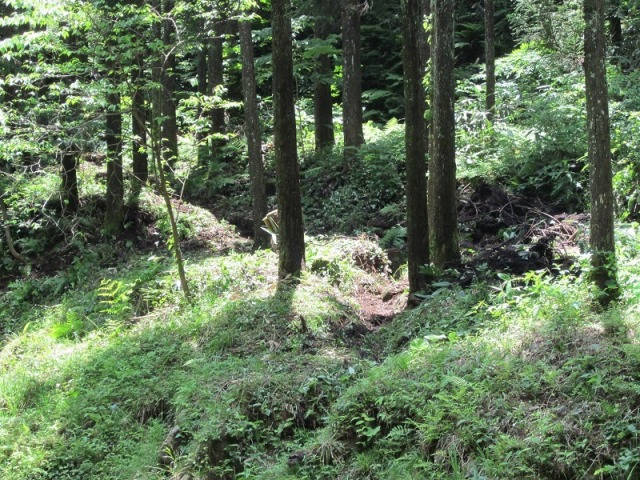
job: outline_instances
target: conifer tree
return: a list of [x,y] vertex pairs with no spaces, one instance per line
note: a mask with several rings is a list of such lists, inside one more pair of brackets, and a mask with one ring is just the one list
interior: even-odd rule
[[424,73],[421,59],[422,19],[421,0],[403,0],[403,54],[405,105],[405,137],[407,176],[406,190],[407,194],[407,232],[408,272],[410,295],[426,287],[426,276],[420,271],[429,261],[429,246],[427,212],[426,167],[426,144],[424,140],[426,132],[424,119],[426,104],[422,80]]
[[433,102],[432,147],[430,151],[428,192],[429,212],[429,228],[431,240],[431,259],[436,266],[441,267],[460,261],[458,240],[456,172],[455,153],[455,120],[454,113],[455,91],[454,66],[454,22],[455,0],[433,0],[433,42],[432,46],[433,90]]
[[272,51],[275,159],[276,163],[276,182],[278,202],[279,232],[279,278],[284,279],[290,276],[295,277],[299,275],[303,266],[305,253],[298,157],[296,139],[296,124],[294,104],[295,86],[293,72],[291,28],[291,20],[288,9],[289,5],[288,0],[272,0]]

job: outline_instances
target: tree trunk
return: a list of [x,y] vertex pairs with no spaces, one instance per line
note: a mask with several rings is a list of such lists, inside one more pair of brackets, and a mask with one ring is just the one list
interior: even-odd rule
[[[207,48],[207,42],[206,39],[198,53],[197,75],[198,85],[198,93],[203,99],[207,94],[208,87],[207,76],[208,69]],[[207,131],[199,128],[196,134],[198,158],[198,164],[202,166],[206,164],[209,158],[208,149],[205,139]],[[201,120],[206,113],[202,107],[199,107],[198,116]],[[205,25],[200,25],[203,30]]]
[[165,54],[163,66],[161,74],[162,90],[162,119],[163,158],[166,164],[171,167],[174,165],[178,158],[178,137],[177,118],[175,98],[175,74],[176,64],[175,49],[176,33],[174,20],[171,15],[174,7],[174,0],[163,0],[163,32],[162,32]]
[[604,0],[584,0],[585,33],[584,37],[587,121],[588,137],[588,157],[590,169],[591,217],[590,245],[592,250],[591,259],[592,268],[591,277],[600,292],[599,300],[601,304],[606,305],[617,297],[618,291],[616,277],[612,177],[607,81],[606,76]]
[[[622,26],[621,18],[623,14],[621,11],[621,0],[612,0],[609,2],[610,10],[608,15],[609,27],[610,41],[612,48],[612,61],[616,64],[623,63],[621,61],[624,54],[624,36]],[[622,65],[623,69],[626,65]]]
[[433,119],[432,148],[430,153],[429,172],[429,226],[431,241],[431,259],[436,266],[440,267],[459,262],[460,258],[458,241],[456,171],[455,156],[455,124],[454,111],[455,91],[454,68],[454,16],[455,4],[454,0],[434,0],[433,5],[434,29],[432,50],[433,64]]
[[295,87],[293,75],[291,28],[291,21],[287,10],[288,0],[272,0],[272,36],[273,40],[272,53],[274,121],[274,139],[279,222],[279,278],[284,279],[289,276],[298,277],[304,264],[305,252],[298,159],[297,154],[294,100]]
[[[148,119],[146,102],[147,86],[147,79],[145,69],[147,65],[145,58],[149,52],[145,42],[149,39],[145,34],[139,33],[135,41],[137,50],[134,60],[135,64],[131,72],[131,80],[133,88],[131,103],[132,163],[133,180],[132,185],[132,197],[136,202],[143,185],[147,184],[149,173],[147,139],[147,123]],[[146,0],[136,0],[135,4],[139,9],[144,6]]]
[[[154,87],[150,92],[150,100],[151,102],[149,128],[149,136],[148,140],[152,147],[151,153],[152,157],[151,168],[156,182],[157,180],[157,173],[155,170],[158,163],[152,156],[156,153],[155,149],[159,147],[161,156],[162,144],[162,121],[163,99],[162,74],[164,63],[164,56],[161,49],[156,48],[153,52],[155,56],[152,61],[152,83]],[[155,21],[152,27],[152,36],[155,41],[159,45],[162,41],[162,23],[159,21]],[[152,0],[152,9],[160,13],[162,6],[162,0]]]
[[270,235],[261,228],[262,220],[267,215],[267,201],[265,183],[265,173],[262,158],[262,147],[257,98],[251,25],[250,21],[244,20],[239,22],[239,31],[242,66],[242,79],[244,100],[245,128],[247,141],[252,199],[252,209],[254,240],[254,248],[267,248],[270,243]]
[[124,190],[122,156],[122,114],[120,106],[120,94],[112,92],[107,95],[108,110],[106,116],[107,171],[106,207],[104,225],[104,230],[107,235],[117,235],[122,231],[124,215]]
[[[431,56],[431,41],[430,36],[423,26],[421,27],[419,33],[419,41],[421,69],[423,79],[428,72],[427,70]],[[424,149],[428,156],[430,146],[431,122],[430,116],[425,115],[424,122]],[[430,18],[431,12],[431,0],[421,0],[422,16],[422,22]],[[431,100],[432,99],[425,94],[425,110],[430,108]]]
[[63,203],[62,208],[64,213],[68,213],[74,215],[77,213],[79,205],[79,198],[77,176],[77,157],[78,153],[75,147],[71,147],[73,149],[62,152],[62,169],[61,173],[62,179],[62,197]]
[[[214,37],[208,40],[208,94],[212,96],[216,95],[216,89],[222,85],[224,81],[223,76],[223,44],[222,29],[220,25],[216,25]],[[210,112],[211,129],[209,133],[213,135],[211,143],[212,157],[217,159],[222,160],[222,156],[221,149],[224,144],[221,140],[220,135],[224,133],[225,121],[223,108],[215,107]]]
[[426,288],[426,276],[419,270],[429,263],[429,245],[427,213],[426,154],[424,138],[425,134],[425,96],[422,81],[423,74],[420,43],[423,29],[420,0],[403,0],[403,52],[405,111],[405,135],[407,182],[406,186],[407,206],[407,240],[409,291],[410,295]]
[[360,20],[367,3],[361,5],[360,0],[343,0],[342,19],[343,76],[343,90],[342,95],[344,144],[345,160],[349,160],[364,142],[362,103],[362,78],[361,55]]
[[[331,82],[333,71],[331,57],[326,54],[322,54],[317,57],[316,72],[316,78],[314,88],[314,114],[315,136],[315,147],[316,151],[333,147],[335,143],[333,119],[333,103],[331,91]],[[331,27],[330,16],[330,3],[326,0],[318,0],[317,13],[314,26],[314,35],[317,40],[326,41],[330,33]]]
[[495,115],[495,85],[496,81],[495,74],[495,35],[494,0],[484,0],[485,10],[485,59],[486,81],[486,113],[488,122],[493,122]]
[[138,58],[137,66],[132,73],[133,91],[131,100],[132,104],[132,115],[131,124],[133,140],[132,143],[132,166],[135,188],[139,192],[141,186],[147,183],[148,179],[148,155],[147,151],[146,114],[145,98],[142,75],[144,70],[142,58]]
[[164,200],[171,227],[172,237],[172,245],[175,257],[180,283],[181,289],[186,300],[190,303],[191,299],[190,290],[187,282],[183,259],[180,246],[180,238],[177,226],[177,222],[172,207],[170,195],[167,189],[166,178],[164,172],[164,165],[162,165],[162,157],[159,145],[153,149],[155,162],[157,166],[158,176],[158,185],[160,193]]

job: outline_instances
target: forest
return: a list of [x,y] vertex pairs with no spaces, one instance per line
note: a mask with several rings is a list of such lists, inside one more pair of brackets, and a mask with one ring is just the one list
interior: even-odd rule
[[0,478],[8,480],[229,480],[343,480],[468,479],[485,480],[640,480],[640,1],[627,0],[0,0]]

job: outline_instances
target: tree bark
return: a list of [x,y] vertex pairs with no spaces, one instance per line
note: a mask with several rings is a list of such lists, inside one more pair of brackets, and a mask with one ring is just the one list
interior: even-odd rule
[[604,0],[584,0],[585,33],[584,37],[587,121],[588,139],[588,157],[590,169],[591,219],[590,245],[592,250],[591,259],[592,268],[591,277],[600,292],[599,299],[601,304],[606,305],[616,298],[618,291],[616,275],[613,202],[611,155],[610,150],[610,135],[606,70],[606,53]]
[[135,188],[138,192],[142,185],[146,184],[148,180],[148,154],[146,150],[147,146],[146,119],[146,115],[145,96],[143,86],[142,75],[144,70],[143,65],[143,60],[139,57],[137,60],[137,66],[132,73],[133,90],[131,102],[132,102],[132,115],[131,124],[133,140],[132,141],[132,166]]
[[241,20],[239,24],[239,31],[242,66],[242,80],[244,100],[245,126],[248,150],[250,180],[251,184],[253,228],[254,234],[254,248],[267,248],[270,243],[270,235],[261,228],[262,220],[267,215],[267,203],[264,166],[262,158],[262,147],[257,98],[251,24],[249,20]]
[[67,150],[62,153],[62,169],[61,173],[62,179],[62,187],[63,203],[62,208],[64,213],[68,213],[74,215],[77,213],[79,205],[79,198],[77,176],[77,157],[78,153],[73,147],[72,150]]
[[104,225],[104,230],[107,235],[117,235],[122,231],[124,215],[124,190],[122,156],[122,114],[120,104],[120,93],[112,92],[107,95],[108,110],[106,116],[106,133],[107,159],[107,178],[106,207]]
[[485,10],[485,59],[486,81],[486,112],[488,121],[493,122],[495,115],[495,86],[496,82],[495,73],[495,13],[494,0],[484,0]]
[[432,148],[430,154],[428,187],[429,191],[429,228],[431,240],[431,259],[436,266],[440,267],[459,262],[460,256],[458,241],[456,172],[455,155],[455,122],[454,113],[455,91],[454,66],[454,16],[455,4],[454,0],[433,0],[434,29],[432,50],[433,64],[433,117]]
[[[315,136],[315,148],[317,152],[323,149],[333,147],[335,143],[333,119],[333,101],[331,91],[331,80],[333,72],[331,57],[326,54],[322,54],[317,57],[316,72],[316,78],[314,88],[314,114]],[[314,26],[314,34],[315,38],[322,41],[326,41],[331,31],[330,14],[330,1],[326,0],[318,0],[317,5],[317,14]]]
[[[208,69],[207,46],[207,41],[205,40],[198,53],[197,73],[198,87],[198,93],[203,98],[207,95],[208,87],[207,75]],[[198,146],[197,150],[198,154],[198,165],[205,165],[209,157],[208,152],[208,147],[205,141],[206,134],[207,132],[203,129],[199,129],[196,134],[196,138]],[[204,119],[205,112],[203,108],[199,106],[198,115],[200,119]],[[204,31],[204,24],[200,26]]]
[[177,116],[175,98],[175,77],[176,61],[175,50],[176,32],[174,20],[172,16],[174,5],[174,0],[163,0],[163,15],[162,36],[165,52],[164,62],[162,66],[161,76],[162,88],[162,122],[163,158],[166,164],[172,167],[178,159],[178,139]]
[[274,139],[276,170],[276,181],[279,217],[279,278],[284,279],[289,276],[298,277],[303,266],[305,253],[298,158],[297,154],[294,100],[295,87],[293,73],[291,29],[291,21],[287,11],[288,0],[272,0],[272,36],[273,40],[272,53],[274,118]]
[[353,157],[358,148],[364,143],[362,103],[362,84],[360,22],[361,16],[367,4],[361,4],[359,0],[343,0],[342,19],[343,76],[343,90],[342,94],[343,118],[344,150],[345,158],[348,167],[348,160]]
[[[216,95],[216,89],[222,85],[224,81],[223,76],[223,45],[222,28],[218,23],[214,30],[214,37],[208,40],[208,94],[212,96]],[[213,158],[222,159],[221,149],[223,144],[219,136],[224,133],[225,122],[224,113],[224,109],[219,107],[214,107],[210,113],[211,128],[209,133],[213,135],[211,143],[212,154]]]
[[402,0],[403,14],[403,52],[405,111],[405,136],[407,181],[406,185],[407,205],[407,240],[409,291],[410,295],[425,289],[427,278],[420,269],[429,264],[429,243],[427,209],[426,160],[425,137],[425,96],[422,82],[423,72],[421,57],[421,35],[423,30],[421,8],[421,0]]

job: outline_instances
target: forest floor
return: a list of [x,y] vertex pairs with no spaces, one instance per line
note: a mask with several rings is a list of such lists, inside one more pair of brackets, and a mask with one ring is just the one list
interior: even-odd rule
[[[458,207],[461,238],[462,261],[453,265],[427,293],[431,293],[442,286],[443,282],[468,287],[473,281],[484,280],[498,272],[513,276],[520,276],[530,271],[546,271],[554,275],[570,271],[577,273],[580,268],[574,264],[587,240],[589,215],[581,213],[568,214],[538,198],[509,194],[501,186],[482,183],[478,186],[460,185]],[[370,285],[358,285],[353,292],[361,321],[357,329],[349,332],[355,345],[361,344],[365,336],[378,330],[407,308],[407,296],[402,294],[408,289],[408,282],[394,280],[389,276],[382,276],[389,281],[380,281],[373,290]],[[239,237],[228,229],[204,230],[181,245],[186,252],[214,249],[222,253],[231,250],[250,251],[250,233],[253,228],[249,211],[220,210],[207,201],[196,203],[209,210],[218,218],[224,218],[243,235]],[[401,264],[405,261],[399,249],[390,249],[387,254]],[[367,265],[363,256],[360,266],[374,273],[381,265]],[[178,212],[188,213],[191,206],[187,203],[178,203]],[[141,225],[149,224],[147,220],[136,217],[135,222]],[[159,232],[152,232],[151,237],[156,236]]]
[[514,274],[522,274],[531,270],[547,269],[551,272],[561,268],[567,269],[572,265],[587,239],[589,217],[582,213],[567,214],[556,207],[545,203],[538,198],[530,198],[509,194],[499,187],[482,184],[474,190],[463,188],[459,210],[459,220],[462,227],[463,237],[462,247],[469,256],[469,265],[476,267],[484,264],[491,270]]
[[[463,285],[470,283],[473,276],[487,270],[519,275],[532,270],[546,269],[551,272],[570,268],[575,258],[584,249],[588,231],[588,215],[581,213],[565,213],[537,198],[509,194],[501,187],[484,183],[474,188],[469,185],[461,185],[459,192],[459,217],[462,258],[462,263],[450,266],[462,271],[457,281]],[[185,252],[214,251],[223,254],[233,251],[251,251],[251,238],[237,233],[252,231],[251,221],[243,211],[229,211],[224,215],[217,209],[203,203],[199,204],[220,219],[225,219],[238,230],[229,229],[224,223],[211,225],[187,236],[180,246]],[[125,222],[127,227],[119,242],[132,246],[138,252],[151,252],[157,249],[164,250],[161,227],[156,224],[154,213],[137,205],[127,207]],[[48,253],[32,259],[32,276],[51,276],[68,268],[76,258],[72,242],[65,245],[60,242],[54,256]],[[89,210],[96,221],[96,228],[87,234],[88,239],[99,239],[99,221],[104,211],[104,201],[99,198],[88,198],[81,207]],[[175,201],[174,207],[178,216],[195,216],[200,208],[187,202]],[[5,289],[16,276],[7,274],[0,278],[0,291]],[[398,257],[397,249],[389,249],[389,257]],[[61,240],[59,233],[53,232],[53,238]]]
[[[465,287],[485,272],[500,272],[511,275],[521,275],[529,271],[546,270],[553,274],[574,269],[576,258],[586,249],[588,240],[589,216],[584,213],[568,213],[556,205],[547,203],[537,197],[511,194],[500,186],[483,183],[476,186],[461,184],[459,188],[458,216],[460,229],[462,259],[460,263],[450,265],[451,269],[459,272],[458,278],[453,272],[447,272],[447,279]],[[249,233],[253,228],[249,211],[222,210],[212,205],[215,201],[196,202],[210,211],[218,218],[224,218],[231,224],[249,241]],[[382,301],[375,295],[365,292],[360,301],[364,311],[372,312],[369,316],[390,318],[390,312],[395,311],[386,300]],[[405,253],[396,248],[390,248],[386,252],[390,259],[392,271],[406,261]],[[189,241],[185,248],[193,248],[207,243],[207,233]]]
[[461,479],[633,478],[640,462],[638,448],[640,425],[640,289],[639,231],[633,226],[619,226],[620,281],[625,295],[610,311],[598,311],[583,271],[587,267],[581,252],[588,228],[586,215],[565,213],[534,198],[511,195],[494,185],[460,187],[461,262],[441,272],[416,307],[408,308],[406,275],[388,259],[399,252],[381,250],[374,235],[307,237],[307,270],[298,286],[277,282],[277,255],[270,250],[251,252],[251,241],[201,207],[176,201],[189,281],[194,293],[190,303],[181,298],[172,259],[166,248],[167,227],[160,198],[147,191],[128,213],[126,235],[118,242],[97,242],[103,206],[98,197],[83,198],[83,208],[94,215],[95,230],[86,229],[89,245],[50,235],[62,250],[33,259],[30,275],[5,284],[0,306],[3,334],[0,355],[0,477],[12,480],[79,479],[143,479],[204,480],[244,478],[268,480]]

